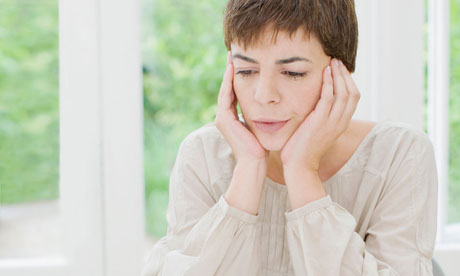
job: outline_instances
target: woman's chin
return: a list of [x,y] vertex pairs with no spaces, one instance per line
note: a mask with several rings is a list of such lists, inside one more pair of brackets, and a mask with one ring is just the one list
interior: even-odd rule
[[266,150],[271,151],[281,151],[286,141],[280,137],[257,137],[260,143]]

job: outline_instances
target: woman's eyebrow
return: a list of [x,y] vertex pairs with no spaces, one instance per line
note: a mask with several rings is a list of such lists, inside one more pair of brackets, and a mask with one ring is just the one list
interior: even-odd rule
[[276,61],[276,64],[283,64],[290,63],[298,61],[304,61],[312,63],[312,61],[306,58],[300,57],[294,56],[296,57],[287,58],[289,59],[284,59]]
[[[299,61],[304,61],[312,63],[312,61],[306,58],[296,56],[285,59],[278,60],[277,59],[276,64],[285,64],[294,62]],[[255,60],[249,57],[239,54],[235,54],[233,55],[233,59],[234,59],[238,58],[248,62],[257,64],[259,63]]]
[[233,59],[234,59],[238,58],[248,62],[257,64],[259,63],[255,60],[246,56],[239,54],[235,54],[233,55]]

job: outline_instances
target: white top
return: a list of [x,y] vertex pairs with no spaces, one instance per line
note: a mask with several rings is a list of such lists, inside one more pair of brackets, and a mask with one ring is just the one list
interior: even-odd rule
[[405,123],[386,120],[378,122],[368,134],[351,157],[339,171],[323,183],[327,196],[291,211],[287,187],[277,183],[266,177],[258,215],[252,215],[229,205],[223,196],[229,186],[236,162],[231,148],[213,122],[207,124],[192,132],[182,141],[171,174],[169,190],[169,202],[166,216],[168,223],[167,235],[161,238],[153,247],[142,275],[185,276],[230,275],[307,275],[311,276],[340,275],[432,275],[432,259],[437,229],[437,175],[433,145],[426,134]]

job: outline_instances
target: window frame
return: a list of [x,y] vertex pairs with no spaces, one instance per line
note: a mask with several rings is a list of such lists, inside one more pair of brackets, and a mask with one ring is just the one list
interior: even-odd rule
[[428,116],[428,134],[433,143],[436,157],[439,183],[438,190],[438,217],[436,242],[434,255],[447,275],[458,273],[458,261],[460,258],[460,243],[452,238],[455,236],[460,237],[460,222],[447,224],[448,210],[448,194],[449,178],[448,174],[449,166],[449,119],[450,69],[449,65],[450,53],[450,46],[449,48],[450,36],[449,32],[450,26],[450,0],[428,0]]
[[142,71],[140,49],[140,1],[81,0],[77,1],[59,0],[59,106],[60,124],[59,213],[62,251],[60,256],[44,256],[40,258],[0,259],[0,274],[13,275],[111,275],[140,275],[144,250],[144,193]]
[[429,0],[428,17],[428,78],[428,133],[433,142],[435,150],[438,168],[438,175],[440,183],[438,193],[438,223],[437,242],[442,243],[446,242],[445,235],[447,225],[448,195],[448,177],[449,137],[449,122],[448,113],[449,107],[448,103],[449,95],[449,12],[448,1],[442,0]]

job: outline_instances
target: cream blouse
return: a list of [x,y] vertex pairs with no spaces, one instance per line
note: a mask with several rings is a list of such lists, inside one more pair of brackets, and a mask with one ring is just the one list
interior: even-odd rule
[[182,141],[171,173],[169,191],[169,202],[166,216],[168,223],[167,235],[156,242],[145,265],[142,275],[185,276],[230,275],[298,275],[318,276],[335,275],[432,275],[432,257],[435,243],[437,218],[437,173],[433,147],[426,133],[405,123],[386,120],[379,121],[367,135],[344,166],[323,184],[328,195],[294,210],[290,210],[288,188],[266,177],[258,215],[252,215],[229,205],[223,197],[231,181],[233,170],[236,164],[231,148],[213,122],[207,124],[192,132]]

